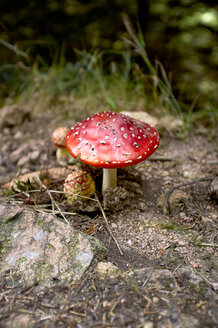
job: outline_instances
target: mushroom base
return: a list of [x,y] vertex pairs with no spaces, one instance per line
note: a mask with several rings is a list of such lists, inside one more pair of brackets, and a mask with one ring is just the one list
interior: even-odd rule
[[109,188],[113,188],[117,186],[117,169],[111,169],[103,168],[103,179],[102,190],[102,194],[104,194],[105,190]]

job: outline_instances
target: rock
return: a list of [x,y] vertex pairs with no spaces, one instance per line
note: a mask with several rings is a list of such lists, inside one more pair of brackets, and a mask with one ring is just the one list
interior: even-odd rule
[[[181,201],[183,201],[187,199],[187,193],[183,191],[178,189],[171,193],[169,200],[172,207],[172,208],[176,209]],[[165,199],[165,195],[162,193],[159,197],[157,201],[157,203],[158,207],[163,208]]]
[[174,117],[170,115],[165,115],[167,116],[164,116],[160,119],[159,124],[159,125],[164,128],[168,131],[174,131],[182,126],[183,122],[182,120]]
[[58,283],[63,284],[74,282],[79,280],[85,271],[90,265],[95,255],[99,252],[105,252],[105,249],[99,240],[82,234],[69,225],[59,220],[56,216],[52,215],[28,210],[18,206],[12,206],[8,204],[4,204],[0,206],[0,221],[1,261],[0,277],[6,279],[8,284],[29,286],[35,283],[46,286],[51,286]]
[[18,167],[22,167],[24,165],[29,162],[29,157],[26,155],[23,156],[18,160],[17,165]]
[[153,323],[149,321],[145,322],[144,321],[143,325],[139,326],[142,328],[154,328],[154,323]]
[[7,328],[32,328],[34,325],[34,321],[31,315],[29,314],[17,314],[13,313],[10,317],[8,321],[6,322],[4,327]]
[[209,192],[212,198],[217,199],[218,199],[218,177],[216,177],[212,182],[210,186]]
[[151,126],[155,126],[158,125],[158,119],[155,117],[151,115],[146,112],[142,111],[122,111],[121,113],[125,115],[127,115],[135,119],[143,121],[151,125]]
[[143,269],[138,269],[131,271],[128,272],[128,274],[127,279],[131,280],[136,277],[141,280],[142,286],[145,288],[152,288],[158,290],[175,293],[178,291],[179,287],[174,276],[173,275],[169,270],[165,269],[159,269],[151,270],[153,269],[141,268]]
[[186,265],[184,265],[177,269],[177,275],[181,277],[181,281],[182,280],[188,279],[189,283],[196,285],[203,281],[203,279],[197,272],[193,267]]
[[[167,319],[162,320],[161,322],[157,323],[157,328],[195,328],[199,328],[199,322],[196,318],[192,317],[194,316],[182,314],[178,316],[178,313],[176,313],[177,317],[177,320]],[[163,312],[162,310],[161,312]]]
[[20,145],[17,149],[10,153],[10,158],[13,163],[16,163],[23,155],[23,153],[27,152],[27,151],[29,147],[28,143],[24,143]]
[[12,105],[10,106],[6,106],[1,109],[0,114],[0,129],[7,128],[11,128],[15,126],[21,125],[25,120],[29,120],[31,116],[30,113],[30,112],[27,108],[18,106],[19,105]]
[[99,277],[103,279],[107,277],[111,278],[111,279],[116,277],[120,275],[121,273],[120,269],[114,265],[110,262],[99,262],[95,270],[99,276]]

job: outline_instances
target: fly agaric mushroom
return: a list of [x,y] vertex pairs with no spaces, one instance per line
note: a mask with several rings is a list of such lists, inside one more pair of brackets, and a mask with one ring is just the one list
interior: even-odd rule
[[82,171],[76,171],[74,172],[69,174],[65,180],[64,188],[64,192],[65,192],[69,203],[76,200],[78,196],[82,196],[89,197],[93,195],[95,191],[95,183],[92,177],[88,172]]
[[53,132],[51,138],[52,142],[57,148],[56,155],[57,161],[61,164],[66,164],[67,158],[69,154],[69,153],[66,147],[65,141],[65,137],[69,129],[66,127],[61,126],[61,127],[56,128]]
[[129,117],[123,114],[109,111],[105,111],[96,114],[84,120],[73,127],[71,129],[67,134],[65,140],[68,151],[75,158],[80,155],[80,160],[86,164],[101,168],[103,168],[103,177],[102,194],[108,187],[115,187],[117,184],[117,168],[121,168],[133,165],[143,161],[153,154],[159,145],[159,135],[155,128],[146,123]]

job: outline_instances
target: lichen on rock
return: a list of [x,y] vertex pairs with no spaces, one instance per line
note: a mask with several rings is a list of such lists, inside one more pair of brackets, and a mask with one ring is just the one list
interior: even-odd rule
[[10,279],[13,278],[14,284],[30,285],[37,282],[42,285],[50,286],[56,283],[64,284],[79,280],[92,261],[95,255],[99,252],[106,251],[100,241],[96,242],[94,238],[85,236],[69,225],[61,221],[53,215],[44,213],[37,213],[33,211],[22,209],[18,206],[13,207],[7,204],[0,206],[0,222],[1,228],[0,237],[2,242],[1,253],[2,258],[1,262],[0,275],[6,276],[10,271]]

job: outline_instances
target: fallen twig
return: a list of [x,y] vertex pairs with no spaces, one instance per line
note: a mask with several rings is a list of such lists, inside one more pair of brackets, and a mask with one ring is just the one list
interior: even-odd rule
[[41,186],[45,189],[49,196],[51,200],[52,204],[52,211],[54,214],[54,206],[56,206],[56,207],[67,224],[69,224],[69,222],[66,218],[62,211],[57,203],[54,199],[51,193],[47,188],[45,184],[41,181],[39,177],[36,177],[36,178]]
[[65,215],[78,215],[78,213],[71,212],[67,212],[56,210],[44,209],[40,210],[40,209],[36,207],[35,209],[34,207],[34,210],[40,213],[44,213],[45,212],[55,214],[61,214],[61,213]]
[[174,186],[168,190],[165,194],[164,204],[163,208],[164,216],[165,214],[166,216],[168,209],[171,214],[172,210],[170,202],[170,197],[173,192],[177,189],[179,189],[193,184],[197,184],[201,182],[210,181],[214,179],[211,177],[207,177],[209,178],[204,178],[195,180],[187,183],[184,183]]
[[108,231],[108,232],[114,241],[121,255],[123,255],[123,253],[116,238],[114,236],[111,230],[106,216],[104,211],[98,198],[96,194],[95,193],[95,197],[98,203],[100,209],[102,213],[105,223],[106,227]]

